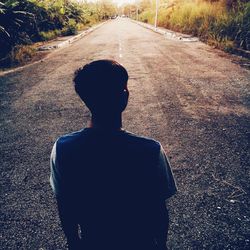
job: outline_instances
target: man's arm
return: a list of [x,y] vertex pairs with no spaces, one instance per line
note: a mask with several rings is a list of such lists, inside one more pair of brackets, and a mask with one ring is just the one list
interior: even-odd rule
[[65,234],[67,241],[68,246],[70,250],[79,250],[81,249],[80,245],[81,243],[78,232],[78,224],[75,212],[73,211],[72,210],[72,205],[71,201],[64,198],[57,197],[57,203],[60,221],[61,221],[62,228]]
[[72,207],[74,207],[72,197],[66,194],[65,185],[63,181],[61,170],[58,162],[57,155],[57,141],[52,148],[50,163],[51,169],[50,183],[56,198],[60,221],[67,240],[68,246],[70,250],[76,250],[80,249],[80,240],[78,232],[78,225],[75,211],[72,211]]
[[155,235],[158,246],[160,250],[167,250],[166,244],[169,226],[169,215],[168,211],[166,207],[166,200],[175,194],[177,190],[174,178],[170,164],[168,159],[162,147],[161,147],[159,152],[158,171],[158,190],[156,196],[157,201],[155,203],[155,212],[154,210],[155,218]]
[[156,240],[159,250],[165,250],[167,249],[166,245],[167,237],[169,226],[169,216],[168,211],[166,207],[165,201],[161,200],[156,207],[155,214],[155,234]]

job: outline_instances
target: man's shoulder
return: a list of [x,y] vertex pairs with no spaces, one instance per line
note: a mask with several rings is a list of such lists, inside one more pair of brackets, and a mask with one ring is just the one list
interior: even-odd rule
[[84,134],[84,129],[77,131],[66,134],[63,135],[58,137],[56,141],[56,143],[57,147],[69,145],[76,144]]
[[85,129],[84,129],[77,131],[62,135],[63,136],[58,137],[55,143],[56,144],[57,152],[58,150],[62,151],[60,150],[66,151],[64,150],[70,151],[75,149],[75,147],[79,147],[80,144],[86,133]]
[[[152,138],[140,135],[124,130],[121,131],[116,133],[112,135],[108,133],[105,135],[115,140],[117,140],[124,145],[125,144],[129,145],[128,146],[128,147],[136,149],[137,148],[143,150],[153,150],[160,151],[161,145],[158,141]],[[63,149],[70,148],[74,148],[85,142],[90,140],[85,140],[89,137],[93,139],[91,136],[94,135],[94,136],[96,140],[96,136],[101,136],[104,134],[102,133],[95,133],[96,131],[86,128],[81,130],[63,135],[58,138],[56,142],[57,148],[65,148]]]
[[160,142],[152,138],[143,136],[141,135],[135,134],[128,131],[125,131],[127,138],[129,138],[131,144],[132,144],[145,147],[146,148],[160,150],[161,146]]

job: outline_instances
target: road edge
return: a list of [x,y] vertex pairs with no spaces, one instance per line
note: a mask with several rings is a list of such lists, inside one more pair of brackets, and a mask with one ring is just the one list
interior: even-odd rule
[[90,29],[85,30],[78,34],[62,42],[52,46],[42,46],[37,49],[42,51],[46,50],[50,50],[55,49],[62,48],[68,45],[73,43],[73,42],[77,41],[83,37],[84,37],[90,33],[97,29],[109,21],[105,21],[105,22],[100,23],[89,28]]
[[130,19],[133,22],[143,27],[153,31],[154,32],[160,34],[169,39],[182,41],[185,42],[198,42],[200,41],[198,37],[194,37],[194,36],[177,32],[160,27],[156,27],[150,24],[142,22],[136,20]]

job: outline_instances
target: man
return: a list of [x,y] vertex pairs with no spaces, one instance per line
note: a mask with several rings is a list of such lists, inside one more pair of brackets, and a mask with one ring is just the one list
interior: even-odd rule
[[169,163],[159,142],[148,138],[138,136],[122,129],[122,113],[127,106],[129,94],[127,86],[128,74],[125,68],[117,62],[109,60],[100,60],[92,62],[77,70],[74,79],[75,90],[91,112],[92,118],[89,127],[61,137],[55,142],[51,156],[51,175],[50,179],[52,188],[56,196],[61,224],[67,239],[69,249],[104,250],[141,250],[166,249],[166,240],[168,228],[168,214],[165,204],[165,200],[173,195],[177,190]]

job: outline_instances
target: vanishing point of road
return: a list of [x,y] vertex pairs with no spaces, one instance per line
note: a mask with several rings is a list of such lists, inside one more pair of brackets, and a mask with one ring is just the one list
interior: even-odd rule
[[250,75],[249,71],[232,62],[233,58],[200,42],[186,42],[179,40],[172,40],[125,19],[118,19],[107,23],[85,37],[66,47],[53,52],[43,61],[1,76],[0,81],[0,141],[1,195],[1,249],[56,249],[61,250],[66,249],[64,237],[60,227],[54,198],[49,183],[49,160],[51,148],[56,138],[63,134],[80,129],[86,125],[90,114],[73,91],[72,78],[74,70],[88,62],[98,59],[113,59],[123,64],[129,72],[130,101],[124,116],[124,128],[132,132],[155,138],[161,142],[171,160],[179,191],[168,203],[171,219],[171,223],[168,244],[169,249],[250,249],[250,238],[249,165],[250,161],[249,144],[249,109]]

